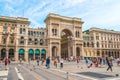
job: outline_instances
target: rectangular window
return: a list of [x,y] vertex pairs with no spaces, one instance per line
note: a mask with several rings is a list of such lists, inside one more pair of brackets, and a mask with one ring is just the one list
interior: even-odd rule
[[99,36],[96,36],[96,40],[99,40]]
[[6,44],[6,38],[3,38],[3,44]]

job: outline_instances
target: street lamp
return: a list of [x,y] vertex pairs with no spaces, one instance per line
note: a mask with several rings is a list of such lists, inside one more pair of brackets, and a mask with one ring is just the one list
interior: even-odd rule
[[71,44],[73,43],[71,42],[73,38],[73,36],[69,36],[67,37],[68,41],[68,53],[70,53],[69,57],[72,56],[73,56],[73,52]]

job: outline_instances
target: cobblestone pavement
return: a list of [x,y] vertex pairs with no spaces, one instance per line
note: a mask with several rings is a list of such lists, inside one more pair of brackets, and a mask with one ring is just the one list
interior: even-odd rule
[[[19,78],[19,74],[24,77],[22,78],[25,78],[20,80],[27,80],[28,78],[32,80],[38,80],[41,78],[41,80],[57,80],[53,77],[58,77],[58,80],[65,80],[63,79],[72,80],[120,80],[120,76],[119,78],[120,72],[120,66],[117,66],[115,62],[113,68],[113,72],[109,71],[108,72],[106,71],[107,67],[106,65],[102,65],[101,67],[95,67],[94,65],[90,68],[88,68],[84,61],[81,61],[78,65],[74,62],[64,62],[64,66],[62,70],[61,68],[60,70],[59,63],[58,66],[57,70],[55,66],[53,66],[53,62],[51,62],[51,66],[50,69],[46,69],[45,64],[45,62],[43,65],[37,66],[36,61],[31,61],[31,63],[29,64],[25,62],[23,64],[21,68],[19,67],[21,66],[17,63],[14,64],[16,65],[10,65],[8,70],[5,70],[4,65],[5,64],[0,64],[0,80],[18,80]],[[20,73],[18,73],[16,72],[15,67],[20,70]],[[32,69],[33,71],[31,72],[30,70]],[[38,78],[36,79],[36,77],[40,77]],[[49,78],[47,77],[51,77],[51,79]],[[33,69],[36,68],[35,70]],[[15,76],[16,74],[16,78]],[[46,76],[47,75],[49,76]]]
[[[107,65],[103,65],[98,67],[95,67],[94,65],[90,68],[88,68],[84,61],[81,61],[77,66],[76,62],[64,62],[64,66],[63,69],[60,69],[60,67],[58,67],[58,69],[55,68],[55,66],[53,66],[53,62],[51,62],[51,70],[55,71],[64,72],[62,73],[67,73],[68,71],[69,74],[73,74],[69,76],[74,76],[72,75],[85,78],[90,78],[88,80],[91,78],[91,80],[98,79],[102,80],[111,79],[115,80],[120,79],[120,77],[116,75],[120,75],[120,66],[117,66],[115,62],[114,64],[112,73],[111,71],[108,71],[107,73],[106,68],[107,70]],[[31,64],[36,65],[36,62],[32,62]],[[45,64],[44,65],[45,67]],[[58,65],[59,66],[59,63]]]

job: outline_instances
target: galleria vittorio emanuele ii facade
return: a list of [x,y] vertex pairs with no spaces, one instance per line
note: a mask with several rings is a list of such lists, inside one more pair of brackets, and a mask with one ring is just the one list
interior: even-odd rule
[[44,22],[45,22],[46,26],[43,28],[29,28],[30,22],[28,18],[18,17],[14,17],[0,16],[0,57],[2,60],[6,56],[10,57],[13,60],[17,61],[21,58],[26,61],[30,58],[33,60],[37,59],[38,57],[46,59],[46,57],[50,56],[51,59],[58,58],[67,58],[72,56],[73,57],[79,57],[83,59],[85,57],[97,57],[112,56],[116,57],[116,58],[120,56],[120,32],[111,30],[108,30],[96,28],[90,28],[90,29],[83,32],[82,31],[82,24],[84,23],[81,18],[71,17],[62,16],[57,14],[48,14]]

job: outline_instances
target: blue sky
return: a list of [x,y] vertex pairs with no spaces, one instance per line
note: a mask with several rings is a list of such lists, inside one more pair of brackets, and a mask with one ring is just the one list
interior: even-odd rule
[[3,16],[21,17],[28,17],[31,22],[31,27],[45,27],[45,25],[44,20],[49,13],[53,13],[58,14],[65,16],[75,17],[82,18],[82,19],[85,23],[83,25],[83,30],[84,30],[88,29],[92,27],[96,27],[100,28],[105,29],[120,31],[120,0],[0,0],[0,15]]

